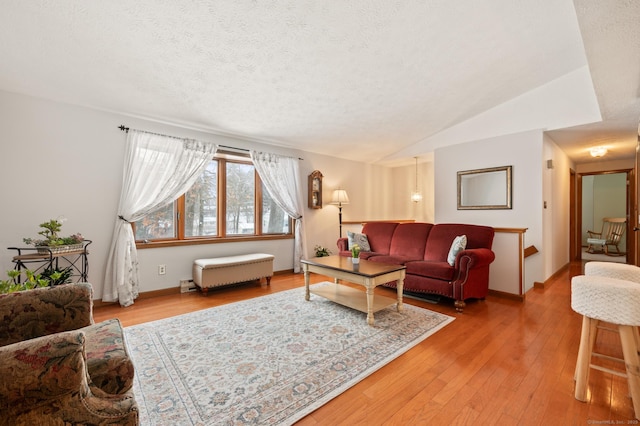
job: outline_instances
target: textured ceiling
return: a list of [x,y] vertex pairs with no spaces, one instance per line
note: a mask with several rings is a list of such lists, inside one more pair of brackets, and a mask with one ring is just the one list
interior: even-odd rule
[[[520,115],[507,120],[518,126],[493,126],[511,132],[543,128],[574,158],[580,158],[586,145],[602,141],[613,144],[628,139],[619,154],[632,157],[640,109],[638,91],[640,72],[639,1],[611,0],[559,0],[528,1],[480,0],[461,2],[446,0],[393,1],[389,0],[332,1],[298,0],[258,1],[175,0],[171,1],[2,0],[0,19],[0,89],[147,118],[218,133],[235,135],[338,157],[388,164],[433,151],[433,142],[456,143],[472,137],[472,125],[481,126],[488,112],[507,107]],[[530,113],[532,105],[563,105],[552,119]],[[615,122],[616,135],[605,132],[604,122],[581,127],[600,118]],[[468,134],[445,141],[442,135],[466,128]],[[580,96],[566,96],[558,82],[564,87],[579,88]],[[580,79],[582,69],[589,71],[593,81]]]

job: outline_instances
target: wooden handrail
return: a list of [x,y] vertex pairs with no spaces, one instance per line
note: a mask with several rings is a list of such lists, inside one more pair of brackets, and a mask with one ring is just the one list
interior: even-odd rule
[[539,252],[537,248],[533,245],[530,246],[524,249],[524,258],[526,258],[530,256]]

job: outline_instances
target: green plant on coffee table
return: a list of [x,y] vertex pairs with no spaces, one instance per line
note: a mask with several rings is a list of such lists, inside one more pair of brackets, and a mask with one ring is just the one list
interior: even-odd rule
[[330,256],[331,252],[330,250],[322,246],[318,245],[317,244],[314,248],[316,257],[321,257]]
[[61,230],[62,224],[65,219],[53,219],[39,225],[40,228],[44,228],[37,234],[42,235],[43,239],[24,238],[23,241],[27,244],[32,244],[37,247],[55,247],[82,243],[84,237],[79,233],[65,237],[61,237],[58,235]]
[[352,257],[354,258],[358,258],[361,250],[360,246],[358,244],[354,244],[351,249]]
[[40,287],[45,287],[49,285],[49,280],[41,277],[41,275],[37,275],[33,272],[29,270],[24,270],[26,277],[25,281],[19,282],[16,281],[22,272],[18,270],[9,270],[7,272],[9,279],[5,280],[0,280],[0,293],[12,293],[18,291],[28,290]]

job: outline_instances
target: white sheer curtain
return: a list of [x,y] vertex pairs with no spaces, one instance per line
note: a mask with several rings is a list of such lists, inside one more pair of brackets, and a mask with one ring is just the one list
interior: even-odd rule
[[294,272],[299,273],[301,269],[301,259],[306,251],[306,243],[302,213],[304,208],[303,191],[299,176],[299,159],[267,153],[259,152],[251,150],[251,156],[252,160],[261,179],[272,198],[289,216],[295,219],[294,244]]
[[122,306],[130,306],[138,295],[139,282],[137,254],[134,235],[131,224],[157,209],[175,200],[189,189],[203,172],[216,151],[217,145],[189,139],[184,139],[133,130],[129,130],[127,140],[122,189],[112,241],[108,259],[102,300],[106,302],[118,301]]

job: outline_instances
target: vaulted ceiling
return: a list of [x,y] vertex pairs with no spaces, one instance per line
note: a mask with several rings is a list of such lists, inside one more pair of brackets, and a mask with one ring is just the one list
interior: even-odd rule
[[302,0],[254,1],[247,0],[101,1],[72,0],[3,0],[0,6],[0,89],[174,124],[353,160],[392,165],[417,156],[426,156],[438,147],[541,128],[577,163],[589,161],[587,147],[608,145],[610,159],[634,157],[640,110],[640,2],[633,0],[475,0],[471,1],[429,0],[398,1],[384,0],[328,1]]

